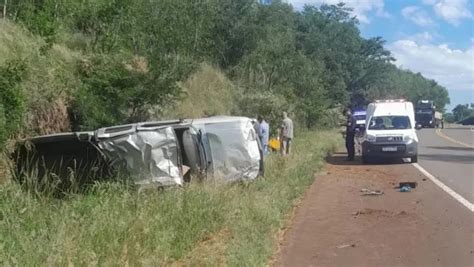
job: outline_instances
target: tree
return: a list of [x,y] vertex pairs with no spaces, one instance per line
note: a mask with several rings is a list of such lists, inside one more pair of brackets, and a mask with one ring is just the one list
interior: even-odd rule
[[7,9],[7,2],[9,1],[5,0],[4,0],[3,11],[3,21],[4,23],[6,19]]
[[[80,75],[83,85],[76,95],[72,111],[74,130],[91,129],[117,124],[143,121],[149,119],[150,114],[148,112],[153,106],[164,106],[179,96],[180,92],[175,81],[188,75],[185,66],[173,68],[172,63],[162,62],[158,65],[149,64],[145,58],[122,55],[116,57],[98,56],[88,61],[81,62],[79,69]],[[128,58],[125,62],[122,58]]]
[[454,117],[455,121],[460,121],[468,117],[473,114],[473,110],[469,108],[469,106],[468,104],[462,105],[463,104],[459,104],[452,110]]
[[443,119],[448,123],[455,123],[456,121],[454,117],[453,113],[446,113],[443,115]]
[[[279,109],[286,109],[292,112],[297,122],[310,128],[332,119],[327,110],[335,111],[342,106],[363,106],[377,98],[405,98],[415,102],[421,99],[433,100],[438,110],[442,112],[449,99],[447,89],[419,74],[397,68],[389,51],[385,49],[385,41],[379,37],[366,39],[361,36],[356,18],[345,4],[313,6],[306,6],[300,11],[294,11],[291,6],[281,1],[274,1],[269,5],[260,5],[254,0],[195,0],[181,1],[159,0],[15,0],[3,1],[3,9],[10,20],[23,26],[46,41],[46,45],[41,41],[40,57],[47,57],[61,51],[75,55],[68,59],[71,66],[78,60],[78,71],[69,70],[66,94],[61,96],[69,102],[64,105],[71,108],[71,120],[76,129],[87,129],[150,118],[150,108],[157,114],[181,95],[179,83],[187,78],[194,68],[203,62],[220,67],[235,86],[235,102],[241,104],[238,114],[254,115],[253,111],[277,119]],[[38,109],[32,104],[26,109],[32,114]],[[3,117],[11,110],[3,103]],[[43,67],[38,65],[31,70]]]

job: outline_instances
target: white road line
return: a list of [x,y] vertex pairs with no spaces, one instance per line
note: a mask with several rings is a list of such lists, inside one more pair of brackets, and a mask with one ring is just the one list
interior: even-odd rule
[[433,182],[459,202],[462,204],[472,212],[474,212],[474,204],[470,202],[457,193],[439,180],[438,179],[423,168],[417,163],[413,163],[412,165],[416,168]]

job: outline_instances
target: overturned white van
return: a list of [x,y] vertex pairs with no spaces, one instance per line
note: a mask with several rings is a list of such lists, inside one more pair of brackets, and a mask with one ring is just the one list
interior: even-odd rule
[[366,125],[362,145],[362,160],[365,164],[373,159],[388,158],[410,158],[412,163],[417,162],[418,156],[418,139],[415,128],[415,119],[413,103],[403,100],[380,100],[369,104],[367,110]]
[[181,185],[194,174],[200,177],[215,176],[226,181],[251,180],[263,173],[263,154],[250,118],[226,116],[189,120],[146,122],[102,128],[95,131],[66,133],[34,137],[19,143],[13,157],[16,164],[15,169],[16,177],[21,181],[26,176],[34,175],[40,177],[51,176],[58,177],[62,187],[68,187],[73,175],[76,183],[87,184],[109,177],[120,171],[125,171],[138,187]]

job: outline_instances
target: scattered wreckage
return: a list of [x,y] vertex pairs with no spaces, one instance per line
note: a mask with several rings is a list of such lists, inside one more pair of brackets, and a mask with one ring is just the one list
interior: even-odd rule
[[95,131],[54,134],[30,138],[19,143],[13,155],[15,163],[15,172],[18,179],[29,176],[43,177],[53,175],[60,178],[62,184],[69,184],[72,176],[81,184],[89,183],[104,179],[125,170],[138,187],[158,187],[174,185],[180,185],[194,177],[213,177],[227,181],[252,180],[263,174],[264,168],[262,148],[254,129],[252,119],[243,117],[219,116],[199,119],[150,122],[146,122],[102,128]]

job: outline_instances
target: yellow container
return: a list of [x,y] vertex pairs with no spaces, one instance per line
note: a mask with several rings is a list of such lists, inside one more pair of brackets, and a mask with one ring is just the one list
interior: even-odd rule
[[280,148],[280,141],[276,138],[272,138],[268,140],[270,141],[269,142],[268,144],[269,148],[270,148],[275,151],[275,150],[279,150]]

